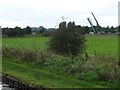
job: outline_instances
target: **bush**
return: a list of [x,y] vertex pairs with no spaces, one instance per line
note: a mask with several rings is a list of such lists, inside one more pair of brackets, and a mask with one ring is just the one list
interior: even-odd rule
[[5,47],[6,48],[2,48],[2,56],[5,57],[12,58],[16,58],[20,60],[29,61],[27,62],[32,61],[36,61],[40,63],[45,63],[45,59],[47,56],[41,51],[37,51],[39,50],[33,51],[28,49],[24,49],[23,51],[23,49],[19,49],[15,48]]
[[103,81],[107,81],[110,80],[108,81],[112,80],[116,80],[118,77],[117,73],[116,73],[114,69],[116,68],[113,69],[113,68],[106,66],[102,66],[104,67],[98,68],[97,73],[98,71],[97,75],[97,79]]
[[46,31],[42,33],[42,36],[47,37],[53,36],[52,35],[53,32]]
[[52,36],[52,38],[50,40],[49,44],[50,48],[49,46],[50,50],[51,50],[57,53],[61,54],[72,55],[76,56],[78,54],[83,52],[85,44],[84,46],[85,39],[84,36],[81,32],[82,30],[80,28],[76,27],[74,21],[73,23],[71,22],[69,22],[66,28],[66,22],[61,22],[63,23],[60,23],[59,27],[54,33]]
[[96,80],[97,74],[94,70],[92,70],[88,72],[83,73],[85,72],[80,73],[80,75],[79,79],[82,80],[90,81],[91,80]]

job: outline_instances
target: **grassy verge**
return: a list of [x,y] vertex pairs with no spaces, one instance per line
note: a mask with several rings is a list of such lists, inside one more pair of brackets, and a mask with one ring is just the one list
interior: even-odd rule
[[70,76],[64,74],[60,72],[55,69],[50,69],[52,68],[41,66],[43,65],[38,66],[31,62],[32,63],[29,63],[18,60],[11,58],[12,59],[8,58],[3,58],[3,73],[12,77],[16,78],[21,82],[34,87],[39,87],[43,86],[41,87],[52,88],[106,88],[115,87],[115,85],[114,84],[110,85],[110,83],[105,82],[101,81],[103,82],[96,82],[94,81],[92,82],[80,80],[77,80]]

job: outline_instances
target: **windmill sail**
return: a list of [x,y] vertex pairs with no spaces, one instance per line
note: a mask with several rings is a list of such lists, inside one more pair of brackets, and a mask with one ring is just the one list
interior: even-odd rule
[[93,24],[90,18],[87,18],[87,19],[91,26],[94,33],[96,33],[95,28],[94,29]]
[[94,14],[91,12],[91,13],[93,16],[97,24],[97,26],[100,26]]

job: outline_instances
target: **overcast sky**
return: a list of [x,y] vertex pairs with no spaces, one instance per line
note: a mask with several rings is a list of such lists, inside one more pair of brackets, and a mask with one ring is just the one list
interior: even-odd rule
[[47,28],[55,27],[58,23],[62,21],[62,16],[67,17],[66,21],[76,21],[74,22],[78,25],[86,26],[90,26],[87,20],[88,17],[90,17],[94,25],[96,25],[96,23],[91,13],[92,12],[94,13],[100,25],[105,27],[109,25],[110,26],[117,26],[118,24],[118,1],[120,0],[0,0],[0,26],[5,27],[13,27],[17,26],[24,27],[29,26],[34,27],[43,26]]

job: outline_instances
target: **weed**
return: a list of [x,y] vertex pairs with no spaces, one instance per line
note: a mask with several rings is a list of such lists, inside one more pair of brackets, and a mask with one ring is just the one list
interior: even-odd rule
[[79,55],[75,57],[71,55],[71,56],[61,56],[54,53],[50,51],[43,51],[37,50],[31,51],[33,50],[25,49],[11,48],[7,48],[3,47],[3,57],[14,58],[28,62],[32,62],[37,65],[41,65],[40,64],[47,66],[52,66],[52,68],[55,68],[65,73],[74,77],[77,76],[79,76],[75,78],[87,80],[98,80],[103,81],[110,80],[114,81],[118,79],[119,77],[119,73],[118,73],[120,69],[119,70],[118,59],[109,55],[107,56],[98,56],[100,55],[92,56],[86,54],[88,53],[82,54],[84,55]]

